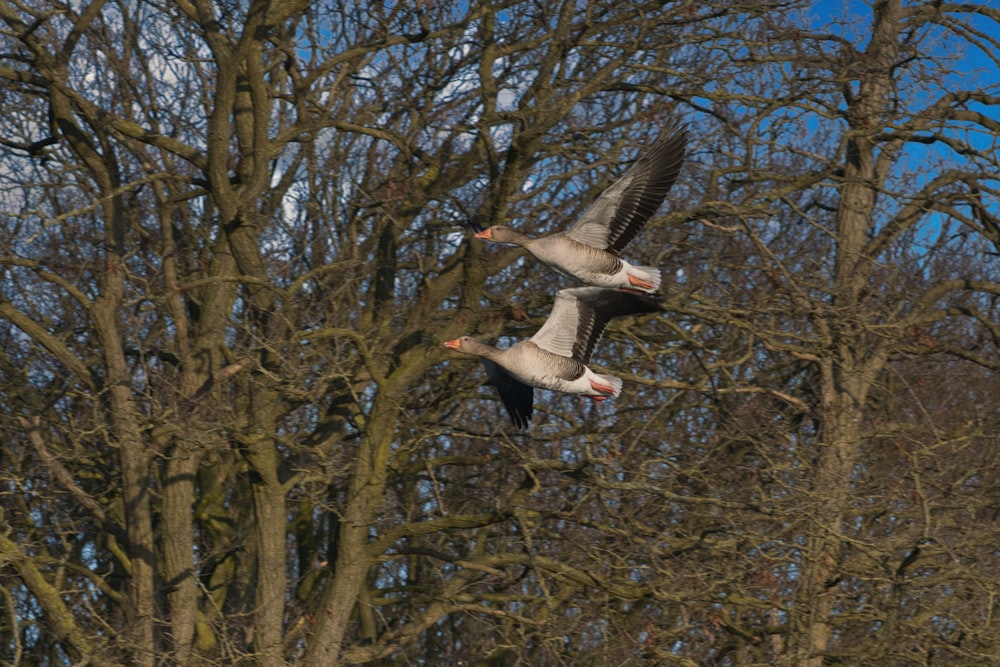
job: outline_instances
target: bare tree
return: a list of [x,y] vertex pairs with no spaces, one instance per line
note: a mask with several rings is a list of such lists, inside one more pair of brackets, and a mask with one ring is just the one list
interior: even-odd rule
[[[722,72],[728,60],[748,75],[730,78],[704,108],[719,129],[722,151],[706,173],[705,230],[686,239],[711,250],[678,257],[692,279],[682,308],[703,325],[741,333],[731,344],[708,344],[706,379],[713,391],[751,398],[720,401],[714,430],[726,445],[727,459],[760,475],[752,502],[768,509],[764,539],[750,548],[774,564],[762,570],[760,557],[751,557],[753,577],[766,582],[773,605],[762,604],[761,593],[725,604],[718,623],[743,639],[734,643],[769,646],[768,662],[815,665],[831,662],[961,663],[995,655],[997,634],[987,611],[996,581],[973,574],[977,612],[959,622],[941,597],[937,576],[954,583],[966,576],[949,562],[971,543],[953,552],[952,475],[957,467],[978,467],[980,452],[995,454],[995,401],[987,396],[998,365],[995,309],[997,266],[988,254],[990,216],[979,213],[984,196],[996,207],[997,123],[988,111],[1000,98],[949,66],[957,51],[935,43],[974,45],[995,30],[998,12],[986,6],[904,5],[888,1],[874,3],[871,16],[813,31],[775,21],[737,56],[729,49],[714,53]],[[982,496],[984,479],[961,476],[970,485],[960,493],[979,515],[995,502]],[[984,380],[959,389],[965,408],[929,395],[920,385],[930,382],[940,394],[973,377]]]
[[[797,3],[363,3],[98,1],[88,5],[0,2],[2,262],[0,370],[4,437],[0,532],[1,655],[5,662],[133,664],[396,664],[821,664],[825,663],[963,664],[997,659],[996,513],[997,241],[995,82],[965,89],[939,39],[996,59],[997,10],[973,4],[908,6],[880,0],[853,32],[837,21],[811,27]],[[629,248],[629,258],[669,269],[668,316],[616,322],[598,350],[598,363],[631,380],[622,398],[597,406],[545,393],[530,432],[516,433],[469,360],[450,356],[440,343],[461,334],[523,338],[538,329],[562,280],[507,248],[489,248],[469,238],[469,227],[504,222],[538,233],[562,229],[612,182],[674,112],[691,122],[691,157],[663,212]]]

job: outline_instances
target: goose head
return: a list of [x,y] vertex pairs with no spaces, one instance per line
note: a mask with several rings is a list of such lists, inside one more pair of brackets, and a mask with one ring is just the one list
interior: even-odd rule
[[483,240],[501,243],[510,243],[522,245],[530,239],[522,234],[508,227],[500,225],[495,225],[475,234],[475,237]]

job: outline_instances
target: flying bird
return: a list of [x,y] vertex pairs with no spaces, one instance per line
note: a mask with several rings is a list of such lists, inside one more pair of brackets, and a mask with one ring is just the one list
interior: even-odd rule
[[595,347],[613,317],[662,311],[662,307],[653,299],[638,292],[596,287],[578,287],[560,290],[557,294],[551,313],[542,327],[530,338],[508,348],[498,349],[466,336],[443,343],[448,348],[481,357],[490,384],[494,385],[515,426],[520,429],[527,428],[533,413],[533,387],[583,395],[596,401],[619,396],[623,382],[619,378],[596,373],[587,367]]
[[661,282],[660,271],[653,267],[632,265],[620,258],[621,251],[641,230],[661,204],[677,177],[684,159],[688,129],[675,118],[668,123],[651,147],[633,163],[626,173],[599,196],[578,221],[566,231],[534,239],[505,226],[492,226],[475,234],[476,239],[520,245],[537,258],[559,272],[586,284],[601,287],[630,289],[650,293],[657,291]]

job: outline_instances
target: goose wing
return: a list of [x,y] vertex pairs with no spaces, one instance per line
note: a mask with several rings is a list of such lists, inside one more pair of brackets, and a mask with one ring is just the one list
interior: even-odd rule
[[662,311],[661,307],[653,298],[630,291],[596,287],[579,287],[560,290],[557,294],[551,313],[543,326],[529,339],[540,348],[563,357],[569,357],[584,364],[588,364],[595,348],[612,317]]
[[517,380],[501,367],[491,360],[482,357],[482,362],[486,372],[489,383],[496,387],[502,402],[507,410],[515,427],[519,429],[526,429],[533,415],[533,388]]
[[671,187],[676,180],[684,159],[688,128],[674,117],[662,131],[654,143],[628,170],[624,175],[603,192],[581,217],[566,233],[568,237],[585,244],[618,253],[634,238],[659,207]]

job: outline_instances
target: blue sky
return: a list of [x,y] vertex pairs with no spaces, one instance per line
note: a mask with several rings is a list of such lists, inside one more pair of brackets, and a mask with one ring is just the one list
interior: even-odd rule
[[[857,43],[864,44],[867,40],[866,31],[870,29],[872,13],[872,2],[863,0],[816,0],[810,9],[811,27],[824,26],[834,32],[839,32]],[[965,49],[965,53],[956,68],[963,74],[961,81],[953,81],[956,87],[968,87],[974,83],[983,88],[1000,87],[1000,68],[980,49],[968,44],[960,45],[956,36],[947,37],[942,30],[941,54],[950,55],[958,45]],[[999,38],[996,24],[983,17],[967,12],[962,19],[970,22],[985,34]],[[983,4],[988,7],[995,4],[997,0],[987,0],[979,3],[969,3],[959,2],[955,4]],[[916,2],[904,1],[904,6],[927,3],[923,0]]]

